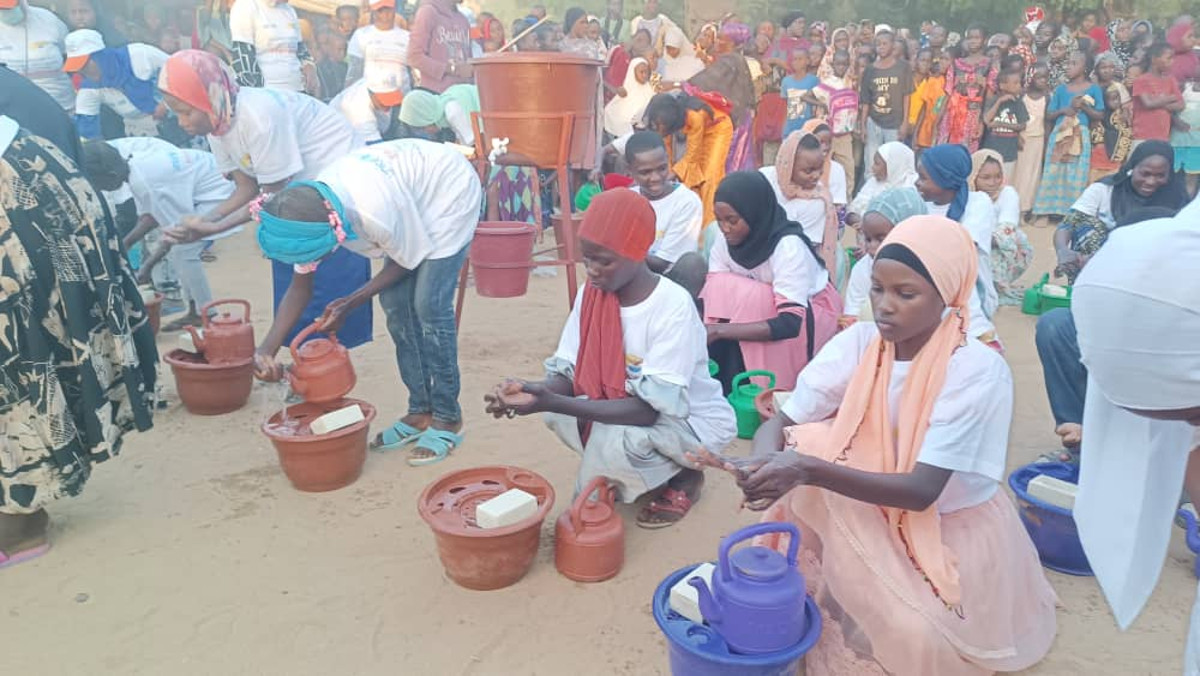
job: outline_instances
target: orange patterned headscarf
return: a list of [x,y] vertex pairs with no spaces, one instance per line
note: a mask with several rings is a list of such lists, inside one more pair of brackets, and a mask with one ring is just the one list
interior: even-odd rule
[[[943,387],[952,355],[967,339],[970,312],[968,304],[977,276],[976,248],[967,230],[955,222],[940,216],[914,216],[897,225],[883,243],[881,250],[891,244],[901,244],[914,254],[924,266],[948,309],[934,333],[914,358],[902,391],[898,411],[889,411],[888,390],[896,357],[895,345],[876,336],[860,359],[832,425],[827,421],[796,426],[787,430],[788,443],[796,448],[824,449],[818,455],[826,460],[872,473],[910,473],[917,463],[933,411]],[[941,599],[949,606],[959,605],[961,598],[956,555],[942,543],[939,512],[935,503],[920,513],[883,506],[888,522]]]
[[158,84],[159,89],[192,107],[207,113],[213,127],[212,136],[222,136],[231,129],[238,89],[233,71],[215,55],[202,50],[183,50],[172,54],[160,72]]

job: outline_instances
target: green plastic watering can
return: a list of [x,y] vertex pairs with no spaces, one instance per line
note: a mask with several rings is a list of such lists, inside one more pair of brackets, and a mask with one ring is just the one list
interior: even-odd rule
[[737,436],[742,439],[752,439],[761,422],[761,418],[755,406],[755,397],[765,389],[749,380],[756,377],[767,378],[769,383],[767,389],[774,388],[776,383],[776,377],[774,373],[766,370],[752,370],[735,376],[732,382],[731,392],[728,399],[735,412],[737,427]]

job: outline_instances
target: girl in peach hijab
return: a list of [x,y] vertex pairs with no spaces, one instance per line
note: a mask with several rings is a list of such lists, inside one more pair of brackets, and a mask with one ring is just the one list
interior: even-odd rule
[[[706,454],[705,462],[734,474],[750,508],[767,510],[763,520],[795,522],[802,532],[800,564],[825,622],[822,636],[806,661],[809,674],[979,674],[1026,669],[1048,652],[1056,633],[1055,596],[1040,567],[1037,554],[1000,482],[1003,476],[1013,404],[1012,376],[1002,357],[978,341],[968,340],[969,308],[979,258],[969,234],[954,222],[938,216],[917,216],[900,223],[882,244],[873,267],[871,295],[875,324],[859,322],[832,339],[801,374],[794,393],[778,415],[759,427],[750,458],[735,459]],[[788,544],[778,537],[766,543],[777,548]]]

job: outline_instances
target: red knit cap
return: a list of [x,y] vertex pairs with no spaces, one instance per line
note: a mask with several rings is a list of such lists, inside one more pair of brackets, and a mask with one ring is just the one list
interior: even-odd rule
[[579,232],[580,238],[610,250],[622,257],[637,262],[644,261],[648,252],[656,237],[656,219],[654,210],[647,199],[632,190],[616,189],[602,192],[594,197],[585,213]]

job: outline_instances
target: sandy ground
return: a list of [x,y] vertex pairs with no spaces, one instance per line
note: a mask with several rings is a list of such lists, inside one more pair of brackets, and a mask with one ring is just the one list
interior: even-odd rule
[[[468,297],[460,346],[468,442],[438,467],[410,468],[401,454],[371,454],[360,481],[333,494],[304,494],[291,489],[257,424],[280,406],[278,387],[257,385],[247,408],[217,419],[191,416],[177,402],[170,373],[163,375],[172,406],[158,415],[153,432],[128,437],[122,457],[99,467],[83,496],[52,506],[54,550],[40,559],[0,573],[0,672],[18,674],[666,674],[666,649],[647,604],[659,579],[682,565],[713,558],[720,537],[756,518],[738,510],[738,493],[725,475],[711,475],[704,499],[676,528],[648,533],[628,523],[626,567],[616,579],[592,586],[571,582],[555,572],[551,537],[545,537],[535,565],[523,582],[502,591],[482,593],[463,590],[444,577],[429,530],[417,515],[416,499],[423,486],[446,471],[484,464],[516,464],[544,474],[558,490],[557,516],[571,497],[576,461],[536,419],[495,421],[483,415],[482,394],[502,376],[538,376],[542,359],[553,349],[567,310],[562,272],[557,278],[534,278],[528,296],[509,300]],[[1178,674],[1194,586],[1191,555],[1176,536],[1155,597],[1131,631],[1118,632],[1094,580],[1046,572],[1061,597],[1059,636],[1051,653],[1031,674]],[[1055,442],[1033,342],[1033,319],[1006,307],[998,320],[1018,387],[1009,468],[1031,461]],[[270,315],[268,263],[258,257],[247,232],[219,244],[220,259],[208,267],[217,296],[249,297],[260,336]],[[405,412],[405,395],[394,364],[393,346],[377,312],[375,342],[353,352],[360,383],[354,393],[380,407],[381,422]],[[1037,275],[1052,261],[1049,229],[1029,228],[1038,250]],[[160,346],[174,348],[175,336],[163,336]]]

